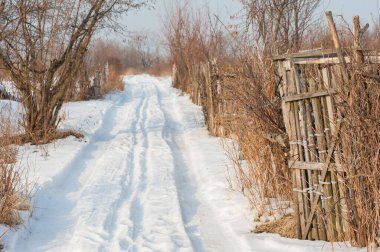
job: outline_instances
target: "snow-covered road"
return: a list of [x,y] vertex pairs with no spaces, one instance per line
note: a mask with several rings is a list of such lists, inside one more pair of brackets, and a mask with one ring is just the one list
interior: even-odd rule
[[[215,219],[214,215],[200,195],[195,173],[199,168],[208,169],[203,160],[211,149],[204,142],[187,139],[189,133],[198,134],[193,129],[203,128],[202,116],[199,108],[186,106],[178,100],[178,94],[171,89],[168,81],[164,82],[148,76],[137,76],[126,80],[126,90],[121,94],[113,96],[113,103],[104,114],[100,127],[89,139],[89,141],[51,181],[35,194],[36,208],[30,221],[29,234],[14,239],[12,248],[17,251],[142,251],[232,251],[236,246],[231,239],[231,234],[225,231]],[[224,172],[224,164],[221,155],[214,156],[212,166],[219,166],[220,172]],[[221,146],[214,140],[213,147],[222,154]],[[219,239],[224,240],[223,247],[218,247]]]
[[247,202],[240,193],[229,190],[226,175],[227,160],[219,139],[209,136],[204,126],[201,108],[192,104],[188,97],[180,96],[178,91],[171,87],[170,78],[159,79],[146,75],[125,77],[125,91],[108,96],[105,100],[68,104],[69,118],[62,128],[82,128],[86,135],[86,142],[71,138],[61,140],[49,146],[49,156],[42,150],[32,146],[24,147],[21,154],[35,161],[36,192],[34,196],[35,208],[29,220],[21,230],[11,232],[5,241],[6,249],[12,251],[200,251],[230,252],[235,251],[308,251],[312,248],[319,252],[324,244],[290,240],[274,235],[253,235],[250,231],[253,215],[249,211]]

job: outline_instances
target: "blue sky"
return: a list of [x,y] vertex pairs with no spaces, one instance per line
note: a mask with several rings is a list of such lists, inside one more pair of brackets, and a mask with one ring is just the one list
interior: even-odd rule
[[379,16],[380,6],[380,0],[323,0],[322,4],[320,9],[324,11],[327,10],[331,10],[334,15],[341,15],[349,22],[351,22],[353,16],[359,15],[362,21],[370,23],[373,18]]
[[[217,14],[226,24],[231,23],[230,16],[238,13],[241,8],[240,0],[155,0],[155,7],[149,9],[145,8],[140,10],[130,12],[120,20],[122,25],[126,27],[128,31],[136,32],[144,30],[157,35],[157,39],[161,40],[162,21],[165,17],[165,10],[171,7],[178,1],[182,2],[187,1],[191,2],[194,6],[200,8],[208,6],[213,14]],[[352,23],[352,17],[359,14],[362,24],[369,22],[371,27],[372,18],[380,16],[380,0],[323,0],[316,15],[319,15],[322,20],[326,20],[324,12],[328,10],[332,11],[334,15],[342,15],[348,23]],[[119,33],[116,34],[109,31],[101,34],[100,37],[113,40],[127,41],[128,37]]]
[[[359,15],[363,22],[371,22],[373,16],[378,16],[379,12],[380,0],[323,0],[319,11],[322,18],[324,18],[323,13],[327,10],[332,10],[334,15],[342,15],[347,21],[351,21],[354,15]],[[155,9],[151,10],[144,9],[137,12],[133,11],[125,18],[123,18],[123,24],[127,26],[129,30],[135,31],[143,29],[147,30],[158,31],[161,29],[162,18],[164,18],[165,6],[173,5],[176,0],[156,0]],[[202,7],[206,5],[209,5],[212,12],[221,16],[221,19],[228,23],[229,16],[235,14],[240,10],[241,6],[238,0],[209,0],[205,1],[199,0],[192,0],[193,4],[198,7]]]

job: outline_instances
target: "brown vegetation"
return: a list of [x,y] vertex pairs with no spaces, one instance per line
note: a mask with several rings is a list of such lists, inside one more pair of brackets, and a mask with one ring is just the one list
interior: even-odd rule
[[[0,80],[6,79],[11,81],[17,90],[17,99],[23,107],[22,119],[18,125],[10,125],[12,113],[5,113],[0,108],[0,224],[7,224],[11,229],[22,222],[19,211],[31,210],[30,195],[22,177],[22,171],[16,166],[18,145],[29,142],[33,144],[43,144],[72,135],[76,137],[84,137],[81,133],[73,131],[59,132],[57,128],[62,118],[60,111],[65,101],[72,99],[85,99],[92,98],[113,90],[119,90],[123,88],[121,80],[122,69],[110,56],[105,60],[94,63],[94,55],[88,52],[89,46],[96,31],[105,28],[116,28],[115,20],[120,15],[133,9],[137,9],[147,4],[151,0],[143,0],[121,1],[117,0],[107,1],[102,0],[88,1],[68,0],[48,1],[10,0],[0,2]],[[13,97],[7,97],[0,92],[0,99]],[[0,235],[1,240],[6,233]]]
[[0,223],[7,225],[12,228],[22,223],[22,220],[19,214],[19,211],[31,211],[31,205],[29,195],[25,194],[25,185],[22,184],[22,179],[19,172],[15,169],[15,165],[13,164],[0,163],[0,199],[1,197],[0,206]]
[[281,218],[281,219],[268,222],[260,225],[255,228],[254,232],[257,233],[273,233],[281,235],[282,237],[293,238],[297,238],[296,235],[294,227],[296,225],[294,216],[290,215],[286,215]]
[[9,138],[10,136],[14,135],[17,128],[11,124],[9,109],[5,106],[0,108],[0,135],[5,137],[0,137],[0,223],[8,226],[12,228],[22,223],[22,220],[18,211],[31,211],[31,205],[30,196],[28,192],[28,185],[25,185],[22,176],[22,171],[16,167],[16,160],[18,152],[18,148],[14,145],[10,145]]
[[[219,131],[234,137],[238,143],[238,147],[229,149],[228,154],[232,161],[242,190],[249,198],[254,208],[258,209],[260,214],[266,211],[275,211],[284,213],[289,204],[283,204],[291,199],[292,191],[290,175],[286,165],[287,157],[286,134],[281,111],[281,100],[278,96],[277,84],[273,73],[271,56],[274,54],[297,50],[302,46],[303,36],[312,22],[311,15],[318,5],[318,1],[242,1],[246,15],[246,25],[239,30],[227,30],[228,34],[224,32],[225,27],[219,20],[212,17],[208,13],[201,15],[187,6],[178,7],[169,15],[166,35],[173,63],[176,67],[176,74],[172,85],[188,93],[200,96],[200,100],[210,100],[207,95],[207,85],[201,84],[210,82],[211,94],[218,96],[211,103],[201,102],[204,107],[206,122],[221,125],[223,130]],[[211,66],[214,58],[218,61],[210,71],[210,76],[204,75],[202,61]],[[204,88],[194,93],[194,84],[196,89]],[[208,125],[209,129],[216,127],[213,125]],[[294,17],[303,17],[295,21]],[[242,162],[243,157],[247,162]],[[266,198],[272,198],[275,202]],[[212,116],[212,120],[207,119]]]
[[[235,140],[233,144],[226,144],[226,151],[233,164],[239,189],[246,195],[259,214],[286,214],[294,199],[292,175],[288,165],[291,155],[289,142],[283,117],[282,104],[279,88],[282,80],[275,72],[275,66],[272,61],[273,56],[307,49],[322,48],[332,48],[334,44],[329,31],[326,26],[314,22],[313,15],[320,1],[293,0],[289,1],[268,1],[252,0],[243,2],[246,24],[241,30],[225,26],[208,14],[199,15],[187,5],[177,7],[169,13],[166,25],[166,37],[174,67],[173,74],[173,85],[190,95],[195,103],[203,106],[206,124],[212,135],[227,136]],[[338,114],[344,122],[338,137],[342,155],[334,154],[340,156],[346,175],[340,177],[345,188],[339,201],[347,200],[349,211],[344,218],[347,223],[342,225],[347,239],[355,245],[364,246],[374,243],[379,236],[379,175],[379,115],[377,115],[380,99],[379,80],[379,62],[373,62],[368,65],[359,60],[357,49],[350,49],[343,54],[350,57],[349,64],[340,63],[348,74],[344,77],[339,71],[336,78],[340,80],[338,95],[333,97]],[[358,30],[363,39],[361,46],[378,50],[378,24],[373,31],[364,34],[365,29]],[[340,25],[339,37],[345,48],[358,48],[358,43],[347,26]],[[332,212],[320,212],[319,215],[326,220],[332,216]],[[275,222],[264,227],[269,229],[281,223]],[[293,231],[291,237],[300,236]],[[306,77],[316,73],[311,70]],[[329,210],[336,208],[337,201]]]
[[378,58],[374,61],[364,61],[360,51],[350,50],[346,52],[350,57],[351,64],[346,64],[345,67],[348,74],[348,81],[343,78],[338,79],[338,85],[339,91],[335,98],[337,110],[343,120],[339,143],[342,147],[342,154],[340,160],[346,172],[346,176],[343,182],[347,190],[346,198],[347,206],[349,210],[346,214],[348,238],[356,245],[365,246],[369,244],[378,242],[380,227],[380,126],[379,118],[380,118],[380,81],[379,75],[380,71]]
[[101,0],[91,1],[41,1],[16,0],[12,1],[1,1],[0,6],[0,62],[10,76],[21,97],[21,102],[25,111],[25,116],[23,121],[25,133],[29,139],[42,138],[56,130],[59,122],[59,113],[70,86],[76,78],[80,68],[83,64],[87,49],[96,30],[107,26],[107,20],[112,20],[113,16],[143,6],[147,1],[105,1]]

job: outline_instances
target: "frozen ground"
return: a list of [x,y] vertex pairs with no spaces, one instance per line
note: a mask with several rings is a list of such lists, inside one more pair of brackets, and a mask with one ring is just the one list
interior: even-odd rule
[[[84,140],[68,138],[43,147],[23,146],[20,152],[21,166],[29,168],[28,179],[35,181],[34,208],[31,217],[23,227],[9,233],[5,240],[6,250],[11,251],[209,251],[231,252],[236,251],[330,251],[330,245],[322,242],[300,241],[282,238],[277,235],[262,234],[258,235],[250,232],[253,215],[249,210],[247,203],[240,193],[229,190],[226,178],[226,167],[228,163],[219,139],[209,136],[204,126],[201,109],[191,103],[189,99],[170,86],[170,78],[159,79],[145,75],[125,77],[125,92],[112,94],[100,101],[69,103],[64,110],[65,120],[61,128],[81,129],[86,135]],[[349,247],[336,245],[334,251],[348,251]]]

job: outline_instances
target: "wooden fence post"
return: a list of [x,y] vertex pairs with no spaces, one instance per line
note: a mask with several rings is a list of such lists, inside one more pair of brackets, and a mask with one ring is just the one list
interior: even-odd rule
[[335,50],[336,48],[337,55],[341,65],[341,70],[343,77],[343,79],[345,82],[349,80],[348,75],[346,64],[346,62],[342,51],[342,47],[340,42],[336,28],[336,26],[332,16],[332,12],[330,11],[329,11],[325,13],[325,14],[327,18],[330,30],[333,39]]

